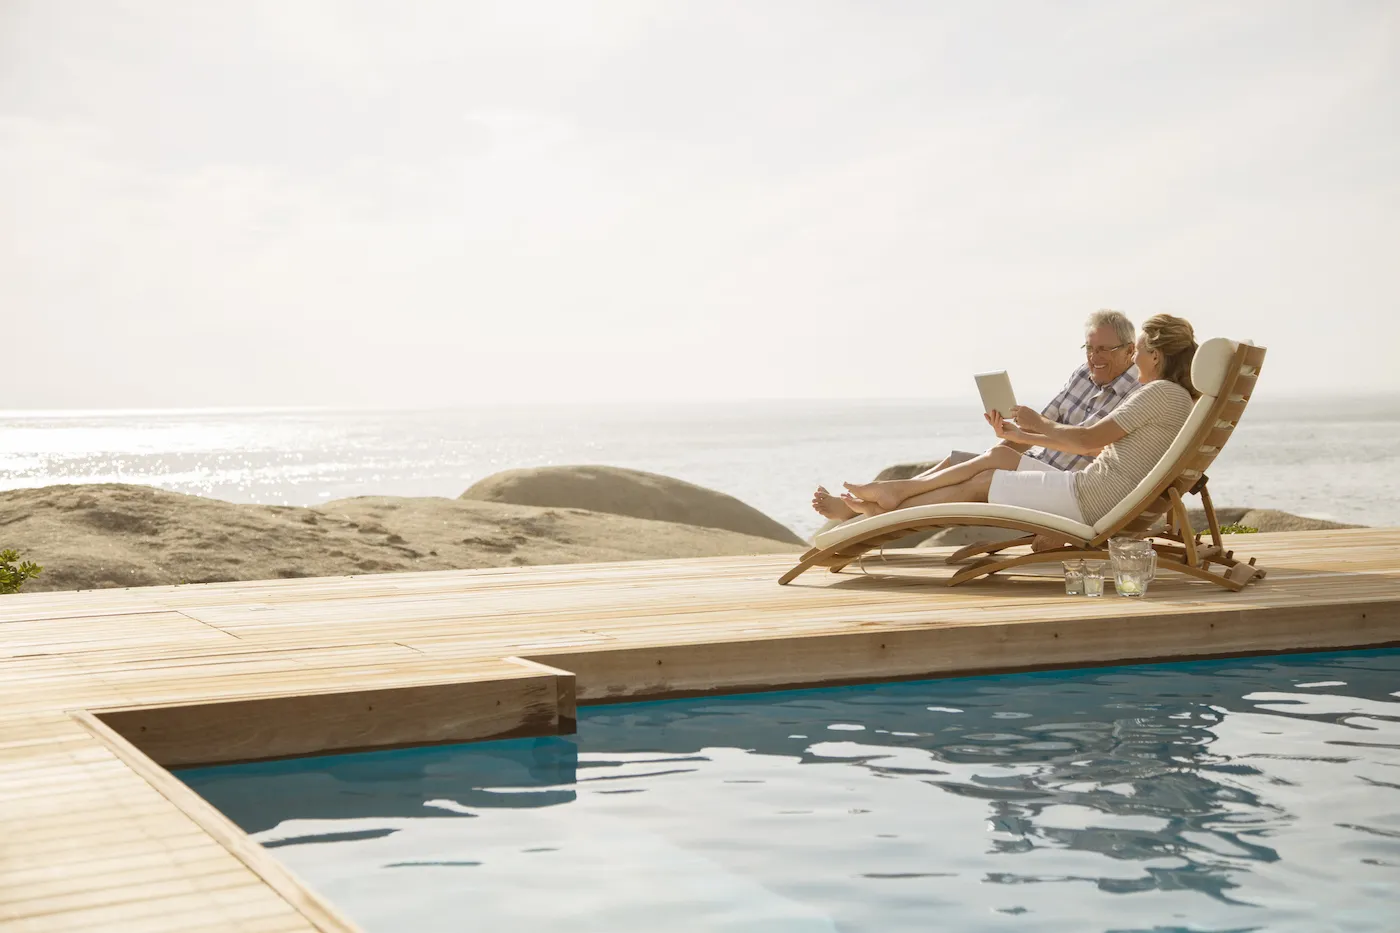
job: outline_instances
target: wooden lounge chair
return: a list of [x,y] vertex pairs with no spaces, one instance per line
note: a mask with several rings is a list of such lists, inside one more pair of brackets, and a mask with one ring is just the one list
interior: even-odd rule
[[[1021,538],[964,547],[947,559],[950,564],[981,556],[947,580],[950,586],[1019,566],[1072,559],[1108,559],[1107,541],[1116,534],[1133,534],[1154,540],[1160,570],[1172,570],[1237,591],[1265,574],[1251,559],[1243,562],[1226,549],[1207,487],[1206,471],[1233,432],[1251,396],[1266,352],[1264,348],[1215,337],[1199,346],[1192,365],[1192,382],[1201,394],[1179,434],[1157,465],[1116,508],[1091,527],[1057,515],[1019,507],[982,503],[946,503],[897,509],[880,515],[850,520],[819,534],[798,564],[778,580],[785,585],[812,566],[824,566],[836,573],[872,549],[916,531],[955,526],[994,526],[1026,532]],[[1182,497],[1192,494],[1200,496],[1208,528],[1198,532],[1193,529]],[[998,554],[1007,549],[1032,543],[1037,537],[1056,546],[1013,556]],[[1200,538],[1208,530],[1209,542]]]

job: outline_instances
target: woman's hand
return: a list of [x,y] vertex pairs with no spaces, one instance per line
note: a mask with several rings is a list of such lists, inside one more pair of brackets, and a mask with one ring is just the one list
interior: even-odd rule
[[1016,406],[1009,411],[1009,416],[1021,430],[1037,434],[1045,434],[1048,422],[1041,414],[1033,409],[1022,406]]
[[1015,425],[1003,418],[999,411],[985,412],[984,417],[991,426],[998,437],[1004,440],[1009,440],[1015,442],[1023,442],[1025,438]]

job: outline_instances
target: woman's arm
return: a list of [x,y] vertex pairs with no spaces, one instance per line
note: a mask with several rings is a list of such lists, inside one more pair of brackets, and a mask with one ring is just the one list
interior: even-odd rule
[[1105,447],[1123,438],[1127,432],[1110,416],[1088,426],[1071,426],[1045,421],[1041,424],[1042,431],[1036,432],[1023,430],[1003,419],[1000,414],[995,411],[986,416],[999,438],[1017,443],[1030,444],[1079,455],[1096,456]]

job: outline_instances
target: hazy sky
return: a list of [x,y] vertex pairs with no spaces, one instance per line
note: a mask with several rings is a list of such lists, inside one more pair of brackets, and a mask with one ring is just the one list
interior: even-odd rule
[[1400,389],[1400,3],[1379,2],[761,2],[147,2],[0,1],[0,303],[7,326],[0,408],[362,404],[437,405],[523,399],[947,396],[971,393],[970,372],[1007,367],[1023,397],[1054,387],[1079,360],[1080,320],[1095,307],[1188,316],[1203,336],[1245,336],[1271,347],[1266,382],[1275,391]]

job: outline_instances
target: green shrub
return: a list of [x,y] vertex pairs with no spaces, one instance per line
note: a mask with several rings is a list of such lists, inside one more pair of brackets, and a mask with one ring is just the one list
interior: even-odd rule
[[43,569],[38,565],[29,561],[16,563],[19,559],[19,553],[12,549],[0,550],[0,594],[17,593],[27,580],[40,574]]
[[1222,534],[1239,534],[1258,533],[1258,529],[1250,526],[1235,523],[1232,523],[1221,526],[1220,530]]

